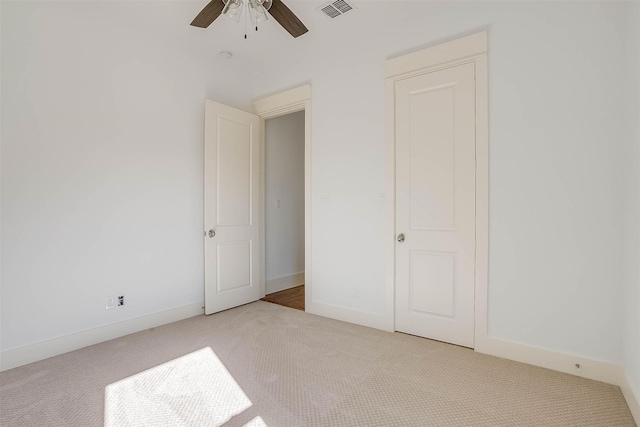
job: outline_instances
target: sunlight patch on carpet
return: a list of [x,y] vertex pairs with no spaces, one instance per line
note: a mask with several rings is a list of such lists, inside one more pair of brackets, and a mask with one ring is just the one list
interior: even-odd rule
[[242,427],[268,427],[267,425],[260,416],[258,416],[254,418]]
[[[105,388],[105,427],[128,426],[220,426],[250,407],[252,403],[210,347],[207,347],[111,384]],[[248,424],[255,426],[267,426],[260,417],[256,417]]]

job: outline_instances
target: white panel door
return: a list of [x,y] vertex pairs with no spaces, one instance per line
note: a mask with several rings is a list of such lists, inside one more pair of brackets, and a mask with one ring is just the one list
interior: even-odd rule
[[474,346],[475,195],[475,85],[473,64],[465,64],[396,82],[396,227],[397,238],[396,247],[396,330],[468,347]]
[[205,180],[204,184],[205,194],[204,224],[205,230],[205,314],[211,314],[260,299],[259,277],[259,117],[255,115],[207,100],[205,106]]

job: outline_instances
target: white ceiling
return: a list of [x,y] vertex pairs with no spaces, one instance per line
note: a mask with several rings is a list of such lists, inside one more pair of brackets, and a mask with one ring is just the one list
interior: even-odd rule
[[[393,1],[358,0],[352,2],[356,9],[341,17],[332,20],[316,9],[327,1],[285,0],[285,4],[302,20],[310,32],[294,40],[273,18],[262,24],[257,32],[248,24],[248,38],[244,40],[244,25],[221,16],[207,29],[194,28],[187,24],[207,4],[205,0],[201,2],[185,2],[182,12],[185,14],[173,22],[184,26],[185,36],[192,42],[202,46],[203,54],[210,55],[216,69],[225,68],[253,82],[254,94],[263,96],[262,87],[256,82],[267,72],[271,81],[275,78],[274,74],[282,74],[282,87],[303,83],[295,81],[293,70],[329,67],[333,68],[343,60],[378,51],[384,58],[422,47],[418,45],[407,46],[407,40],[423,39],[425,44],[432,40],[432,35],[440,33],[442,38],[456,30],[450,25],[451,19],[442,20],[450,24],[439,23],[438,16],[443,13],[449,15],[462,11],[471,12],[479,7],[477,2]],[[218,55],[222,50],[234,53],[232,60],[225,60]],[[470,32],[464,25],[465,13],[460,16],[462,31]],[[426,33],[424,37],[416,36],[420,32]]]

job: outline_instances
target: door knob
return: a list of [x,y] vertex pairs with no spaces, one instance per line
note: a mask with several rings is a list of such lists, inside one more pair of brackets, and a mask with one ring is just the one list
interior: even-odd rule
[[398,233],[397,240],[400,244],[401,243],[405,241],[405,235],[403,233],[400,233],[399,235]]
[[208,237],[211,238],[215,237],[215,230],[211,229],[208,232]]

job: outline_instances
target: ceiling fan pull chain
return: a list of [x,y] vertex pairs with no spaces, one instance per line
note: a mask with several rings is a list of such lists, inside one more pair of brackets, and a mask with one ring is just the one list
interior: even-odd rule
[[[247,14],[249,13],[248,6],[247,4],[247,10],[245,14],[244,15],[244,26],[245,31],[244,38],[247,39]],[[246,7],[244,5],[244,3],[242,7]]]

